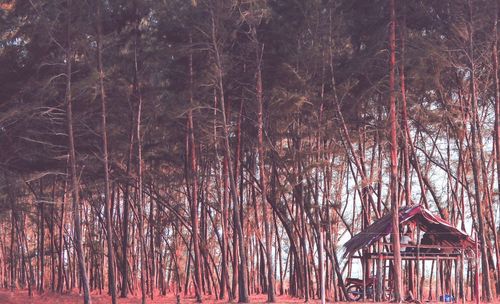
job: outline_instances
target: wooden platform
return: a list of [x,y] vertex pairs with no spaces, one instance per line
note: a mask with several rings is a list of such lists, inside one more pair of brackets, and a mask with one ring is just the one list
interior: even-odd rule
[[[421,253],[417,254],[416,252],[401,252],[401,259],[404,260],[457,260],[461,257],[461,253]],[[394,259],[394,253],[388,253],[384,252],[382,253],[369,253],[365,256],[369,259],[383,259],[390,260]],[[361,256],[354,256],[354,258],[361,258]]]

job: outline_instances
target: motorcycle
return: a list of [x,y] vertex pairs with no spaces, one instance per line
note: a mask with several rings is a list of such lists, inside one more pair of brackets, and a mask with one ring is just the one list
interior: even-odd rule
[[[370,277],[363,282],[363,280],[355,278],[347,278],[345,282],[346,282],[347,299],[354,302],[359,301],[363,298],[363,293],[366,299],[373,299],[375,296],[376,288],[376,280],[374,277]],[[386,288],[384,291],[384,296],[386,300],[390,300],[392,293],[392,289]],[[366,286],[366,289],[363,287]]]

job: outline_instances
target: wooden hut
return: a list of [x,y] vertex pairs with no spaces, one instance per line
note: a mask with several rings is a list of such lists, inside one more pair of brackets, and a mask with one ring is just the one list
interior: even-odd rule
[[[400,208],[399,213],[400,227],[404,228],[399,233],[410,232],[413,242],[402,244],[401,255],[403,261],[404,283],[406,298],[422,301],[471,300],[477,297],[478,287],[477,243],[465,232],[457,228],[419,204]],[[351,259],[361,259],[362,270],[362,278],[357,282],[363,282],[362,295],[358,297],[384,301],[384,294],[391,294],[393,278],[391,270],[394,258],[390,236],[392,232],[392,213],[388,213],[351,238],[344,246],[344,258]]]

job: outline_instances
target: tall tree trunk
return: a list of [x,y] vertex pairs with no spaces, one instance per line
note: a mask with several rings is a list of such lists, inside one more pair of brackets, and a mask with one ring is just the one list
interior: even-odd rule
[[405,132],[408,128],[408,121],[407,100],[405,82],[405,56],[405,28],[406,24],[405,15],[403,17],[403,23],[400,28],[401,44],[401,54],[400,73],[402,109],[403,139],[402,143],[403,151],[404,174],[405,180],[404,184],[405,188],[405,201],[406,205],[411,205],[411,194],[410,171],[409,148],[408,141],[410,134]]
[[223,187],[221,202],[222,200],[222,235],[221,258],[222,256],[221,274],[220,293],[219,298],[223,300],[225,299],[226,291],[226,285],[229,286],[228,262],[228,244],[229,240],[228,229],[229,229],[228,224],[229,223],[228,218],[229,189],[228,166],[227,159],[224,156],[223,163],[223,170],[222,177],[223,181],[221,183]]
[[[228,290],[231,295],[231,291],[229,285],[228,257],[229,243],[229,218],[228,209],[230,199],[229,198],[229,187],[228,166],[227,159],[223,156],[222,163],[222,172],[217,173],[218,183],[222,188],[219,199],[221,203],[221,226],[222,230],[221,245],[221,274],[219,298],[224,300],[226,296],[226,290]],[[218,153],[217,130],[217,95],[214,89],[214,119],[213,123],[214,141],[215,142],[214,149],[217,159],[219,159]]]
[[[127,180],[124,185],[123,198],[123,209],[122,232],[121,248],[122,250],[121,272],[122,276],[121,283],[121,288],[120,297],[125,298],[127,297],[129,287],[128,280],[128,253],[129,231],[129,220],[130,198],[130,190],[129,181]],[[127,178],[130,178],[132,167],[132,159],[134,143],[134,136],[135,138],[134,126],[135,120],[131,114],[131,119],[130,139],[128,149],[127,161],[126,168],[126,174]]]
[[108,144],[107,125],[107,108],[104,81],[104,72],[102,58],[102,7],[101,0],[97,0],[97,55],[99,79],[99,83],[101,104],[101,125],[103,153],[105,187],[104,192],[105,208],[104,212],[107,236],[108,271],[108,285],[113,304],[116,304],[116,287],[114,267],[115,261],[113,243],[112,214],[110,185],[109,166]]
[[[497,0],[495,2],[494,29],[494,38],[492,51],[493,71],[494,88],[495,106],[495,115],[494,136],[496,156],[497,187],[500,189],[500,88],[498,60],[498,19],[500,11],[500,6]],[[500,258],[499,260],[500,252],[500,245],[498,241],[498,232],[495,218],[492,219],[494,228],[493,232],[495,235],[495,245],[497,261],[497,265],[496,269],[497,273],[496,291],[497,295],[500,294]],[[499,204],[497,200],[497,204]]]
[[[187,148],[189,147],[189,152],[191,164],[189,175],[192,183],[191,198],[191,220],[193,239],[194,263],[194,285],[196,297],[196,302],[201,303],[202,301],[201,289],[202,285],[201,262],[200,242],[199,235],[198,202],[198,176],[196,158],[196,144],[194,138],[193,109],[190,108],[188,112],[188,122],[189,144]],[[193,53],[190,45],[189,58],[189,102],[191,107],[193,106]],[[189,41],[192,46],[193,43],[193,37],[191,33],[189,35]]]
[[136,13],[136,17],[134,45],[134,94],[137,101],[136,126],[137,150],[137,176],[138,180],[137,199],[138,232],[139,236],[138,242],[140,275],[141,301],[142,304],[146,304],[146,276],[145,269],[147,266],[146,259],[144,231],[144,225],[143,204],[144,200],[143,181],[143,170],[142,147],[141,124],[143,102],[139,77],[138,54],[140,33],[139,32],[139,28],[140,18],[137,5],[137,1],[134,2]]
[[256,37],[255,28],[253,28],[255,38],[257,43],[256,52],[257,71],[256,76],[256,94],[258,105],[258,146],[259,166],[261,193],[261,199],[263,211],[263,217],[266,248],[267,276],[267,291],[268,295],[267,302],[272,303],[276,302],[275,289],[274,269],[272,255],[272,241],[270,233],[270,220],[268,214],[267,187],[267,182],[265,168],[265,157],[263,138],[263,105],[264,101],[263,99],[262,76],[261,70],[263,50],[263,45],[261,46]]
[[[155,242],[154,221],[155,211],[153,198],[150,198],[149,223],[148,222],[149,227],[150,239],[150,261],[151,259],[150,265],[149,288],[151,301],[154,299],[154,291],[156,271],[155,247]],[[160,253],[161,256],[161,250]]]
[[247,279],[247,263],[246,254],[244,246],[244,240],[243,231],[240,220],[240,209],[234,172],[229,139],[228,121],[226,115],[223,79],[223,67],[219,44],[216,33],[216,22],[213,9],[211,18],[212,24],[212,40],[216,62],[217,84],[219,89],[221,112],[223,120],[222,123],[225,156],[228,161],[228,169],[230,184],[231,194],[234,205],[234,226],[238,239],[238,248],[240,260],[239,267],[239,283],[238,281],[239,299],[240,303],[249,303]]
[[[199,228],[198,205],[198,182],[197,169],[196,148],[194,135],[193,116],[192,110],[193,104],[193,56],[192,51],[190,51],[189,58],[189,94],[190,108],[188,111],[188,124],[189,142],[186,148],[189,149],[190,161],[190,171],[189,176],[192,184],[190,213],[192,225],[192,233],[194,256],[194,277],[196,300],[198,303],[202,303],[202,298],[201,289],[202,285],[201,268],[201,255],[200,251]],[[192,45],[192,36],[190,33],[190,42]]]
[[[66,192],[68,182],[66,178],[63,185],[62,201],[61,205],[59,229],[59,253],[58,276],[57,291],[62,294],[64,282],[63,280],[64,270],[64,227],[65,207],[67,193]],[[67,173],[67,168],[66,171]]]
[[65,96],[68,137],[69,142],[68,142],[70,169],[70,174],[72,185],[72,210],[74,222],[74,238],[75,248],[78,259],[78,267],[84,294],[84,304],[91,304],[90,291],[87,275],[85,259],[83,247],[81,226],[80,213],[80,208],[79,185],[77,174],[77,164],[74,137],[73,124],[72,99],[71,88],[73,51],[71,46],[72,42],[71,37],[71,18],[72,0],[67,0],[67,35],[66,64],[66,91]]
[[[51,268],[51,280],[50,278],[51,291],[54,292],[55,290],[55,279],[56,259],[55,236],[55,224],[54,226],[55,218],[55,204],[50,204],[50,224],[49,228],[50,232],[50,246]],[[58,178],[54,177],[52,185],[52,195],[51,199],[55,202],[56,198],[55,192],[57,183],[57,179]]]
[[44,226],[45,218],[45,205],[44,201],[46,200],[43,189],[43,178],[41,178],[39,182],[40,184],[40,191],[39,195],[40,203],[39,209],[40,213],[39,224],[39,240],[40,244],[39,245],[39,280],[38,291],[40,294],[44,292],[45,260],[45,224]]
[[[474,183],[474,198],[476,203],[477,213],[478,234],[481,250],[482,277],[483,281],[483,292],[485,295],[485,302],[492,302],[492,295],[489,271],[489,263],[487,253],[487,242],[485,237],[484,222],[484,218],[485,214],[483,210],[483,204],[481,196],[480,172],[481,168],[479,163],[478,154],[478,150],[482,149],[478,144],[477,134],[479,125],[477,112],[478,110],[477,104],[476,87],[475,66],[473,46],[473,33],[474,27],[472,23],[473,17],[473,10],[471,0],[468,1],[470,18],[468,23],[469,41],[469,52],[470,64],[469,66],[471,75],[470,82],[471,106],[471,114],[472,118],[471,123],[471,149],[472,167]],[[487,185],[483,185],[485,188]]]
[[121,283],[121,288],[120,297],[126,298],[129,290],[128,277],[129,264],[128,259],[129,226],[130,195],[130,189],[129,180],[127,180],[131,177],[132,167],[132,161],[134,145],[135,131],[134,133],[135,125],[135,119],[133,113],[131,113],[130,118],[130,131],[129,138],[128,153],[126,163],[126,175],[127,179],[124,186],[123,197],[123,209],[122,232],[121,248],[122,250],[121,272],[122,276]]
[[391,18],[390,31],[390,77],[389,81],[390,91],[390,98],[389,102],[390,110],[390,122],[391,130],[390,134],[391,142],[390,152],[391,160],[390,190],[391,198],[392,224],[392,239],[394,259],[394,296],[396,302],[401,302],[403,294],[401,263],[399,224],[398,175],[398,158],[397,153],[398,149],[397,130],[396,105],[395,76],[396,56],[395,57],[396,47],[396,23],[395,0],[390,0],[390,14]]

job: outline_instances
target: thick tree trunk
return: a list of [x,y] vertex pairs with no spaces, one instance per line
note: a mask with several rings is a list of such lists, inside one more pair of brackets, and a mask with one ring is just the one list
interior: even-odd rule
[[397,153],[398,149],[397,130],[396,105],[395,76],[396,56],[395,57],[396,47],[396,23],[395,0],[390,0],[390,12],[391,18],[389,43],[390,45],[390,77],[389,81],[390,91],[390,99],[389,103],[390,111],[389,117],[390,121],[390,131],[391,145],[390,149],[391,161],[390,189],[391,199],[392,223],[392,248],[394,256],[394,297],[396,302],[402,301],[403,295],[401,263],[399,224],[398,173],[398,158]]

